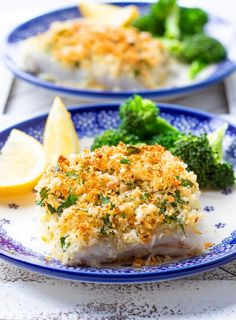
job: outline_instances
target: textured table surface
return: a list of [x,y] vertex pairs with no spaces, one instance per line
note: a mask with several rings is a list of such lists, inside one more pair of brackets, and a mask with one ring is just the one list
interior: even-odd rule
[[[30,113],[47,112],[49,109],[56,94],[39,88],[35,88],[28,84],[22,81],[18,80],[14,81],[12,91],[7,105],[6,112],[7,114],[20,115],[27,115]],[[215,85],[197,92],[194,94],[169,100],[171,103],[175,103],[197,108],[203,110],[219,114],[220,113],[228,113],[227,103],[227,99],[225,93],[223,82],[219,84]],[[80,98],[72,97],[72,98],[64,97],[63,99],[66,105],[77,105],[86,102],[79,99]]]
[[[131,285],[87,284],[50,278],[29,272],[15,267],[0,260],[0,320],[14,319],[18,320],[38,319],[43,320],[60,319],[67,320],[84,319],[99,320],[148,319],[178,319],[191,320],[199,319],[208,320],[229,319],[236,320],[236,263],[232,263],[202,274],[178,280],[158,283]],[[14,84],[7,105],[5,115],[0,118],[0,129],[21,119],[40,113],[48,111],[54,98],[54,94],[31,86],[15,79]],[[224,84],[221,83],[188,96],[174,99],[171,102],[196,108],[218,114],[228,113],[228,107]],[[1,9],[4,13],[2,20],[8,21],[6,13],[10,10],[14,15],[14,23],[18,22],[18,9],[23,14],[29,1],[23,0],[17,5],[16,0],[8,0]],[[66,105],[74,105],[83,103],[77,99],[64,98]],[[43,0],[35,3],[35,7],[42,7],[47,3],[53,3],[48,0]],[[225,0],[224,4],[228,2],[233,0]],[[233,9],[230,13],[233,17]],[[198,1],[203,4],[204,0]]]
[[224,319],[236,319],[236,279],[235,264],[231,264],[197,276],[169,282],[129,285],[88,284],[49,278],[19,269],[4,263],[0,263],[0,307],[0,319],[40,319],[51,320],[57,319],[110,320],[141,319],[195,319],[213,320]]

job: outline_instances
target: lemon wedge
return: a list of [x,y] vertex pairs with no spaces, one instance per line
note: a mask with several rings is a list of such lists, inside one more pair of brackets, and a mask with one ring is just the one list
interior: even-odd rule
[[46,162],[45,155],[43,147],[36,139],[17,129],[13,129],[10,134],[4,146],[1,151],[0,160],[0,196],[17,196],[25,193],[31,191],[44,171]]
[[48,164],[55,164],[61,154],[62,155],[66,156],[66,155],[79,152],[79,140],[70,114],[59,97],[56,97],[52,106],[51,110],[47,119],[44,134],[44,141],[43,143],[47,161]]
[[83,2],[85,3],[80,3],[79,8],[81,13],[84,17],[92,20],[97,23],[102,24],[108,25],[114,27],[120,27],[128,25],[139,16],[139,11],[136,5],[132,5],[121,7],[116,5],[106,4],[90,4]]

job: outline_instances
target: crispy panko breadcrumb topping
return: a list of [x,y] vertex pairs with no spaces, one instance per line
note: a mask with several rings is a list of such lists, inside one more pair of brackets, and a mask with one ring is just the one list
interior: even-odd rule
[[43,224],[47,227],[43,238],[47,241],[55,241],[61,245],[61,249],[65,251],[71,244],[78,242],[80,246],[91,246],[99,240],[112,241],[118,247],[133,243],[148,243],[157,232],[157,228],[162,233],[173,232],[178,229],[185,233],[186,231],[197,232],[196,227],[199,217],[198,208],[199,190],[195,173],[186,171],[186,165],[164,148],[158,145],[150,146],[146,145],[137,147],[120,143],[117,147],[105,146],[92,152],[85,150],[80,154],[67,157],[60,157],[56,166],[48,168],[37,187],[37,203],[45,209]]
[[166,64],[168,56],[166,51],[162,43],[152,37],[149,33],[141,32],[132,27],[118,28],[102,25],[92,22],[88,19],[79,19],[71,21],[53,23],[48,31],[37,36],[37,39],[42,47],[54,57],[58,61],[73,68],[90,66],[92,61],[106,57],[107,63],[113,64],[112,72],[118,75],[122,72],[127,71],[135,72],[137,76],[141,73],[145,74],[146,70],[154,67],[158,65]]

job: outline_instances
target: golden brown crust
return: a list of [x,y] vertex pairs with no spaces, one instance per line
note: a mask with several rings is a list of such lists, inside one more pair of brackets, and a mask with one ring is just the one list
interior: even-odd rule
[[145,72],[146,69],[152,68],[167,61],[167,53],[162,43],[147,33],[139,31],[132,27],[121,27],[117,28],[96,24],[88,19],[79,19],[74,21],[66,22],[54,23],[48,31],[38,36],[37,38],[41,45],[58,61],[72,67],[78,66],[80,64],[90,64],[92,59],[97,58],[103,58],[110,55],[114,68],[110,71],[118,74],[126,68],[133,71],[136,70],[136,73]]
[[[199,190],[195,175],[191,172],[186,171],[184,163],[162,147],[158,145],[148,146],[141,146],[133,149],[121,142],[117,147],[111,147],[105,146],[92,152],[86,150],[81,154],[68,157],[60,157],[57,166],[49,168],[39,183],[37,188],[38,192],[37,199],[47,211],[46,224],[50,225],[50,218],[57,222],[57,233],[61,236],[69,236],[72,242],[77,240],[84,245],[90,244],[99,239],[107,239],[118,242],[121,238],[123,243],[147,243],[155,233],[158,227],[163,227],[163,232],[168,232],[180,226],[194,228],[199,217],[198,208],[198,202]],[[70,206],[60,209],[71,194],[76,197]],[[42,192],[47,189],[47,195],[42,200]],[[52,238],[55,230],[50,230]]]

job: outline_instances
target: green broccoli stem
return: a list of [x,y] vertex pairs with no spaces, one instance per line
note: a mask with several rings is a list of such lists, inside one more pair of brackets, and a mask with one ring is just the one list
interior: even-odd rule
[[165,25],[165,29],[166,29],[165,33],[165,37],[172,39],[176,39],[180,38],[180,30],[179,25],[180,13],[180,9],[178,6],[176,0],[175,2],[169,12],[169,13],[166,18]]
[[160,117],[157,117],[156,122],[156,133],[160,133],[162,134],[172,132],[179,132],[179,130],[177,128],[173,126],[164,119]]
[[180,41],[176,39],[162,38],[158,38],[169,52],[173,55],[178,58],[180,58],[183,48],[183,42]]
[[211,133],[207,135],[208,140],[211,147],[213,151],[214,155],[215,158],[217,162],[222,162],[223,158],[223,139],[228,128],[228,125],[229,124],[225,123],[217,129]]
[[192,62],[189,68],[188,72],[188,76],[190,80],[194,80],[199,73],[204,69],[206,68],[207,64],[199,60],[196,60]]

